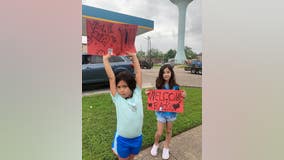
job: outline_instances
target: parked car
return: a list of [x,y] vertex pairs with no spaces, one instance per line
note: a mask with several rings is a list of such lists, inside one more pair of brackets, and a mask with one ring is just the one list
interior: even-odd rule
[[151,69],[153,67],[153,63],[152,62],[144,61],[146,60],[141,60],[139,61],[140,65],[140,68],[145,69]]
[[[106,74],[103,62],[102,56],[92,55],[82,55],[82,84],[101,83],[106,83],[108,82],[108,78]],[[134,70],[133,65],[130,59],[126,56],[112,56],[109,60],[109,61],[114,72],[116,74],[122,71],[127,70],[134,74]]]
[[191,62],[187,64],[187,66],[183,69],[186,71],[191,71],[192,74],[202,74],[202,62],[200,60],[194,59],[192,60],[191,61]]
[[170,64],[173,69],[175,65],[175,60],[176,59],[172,58],[167,60],[169,61],[163,64]]

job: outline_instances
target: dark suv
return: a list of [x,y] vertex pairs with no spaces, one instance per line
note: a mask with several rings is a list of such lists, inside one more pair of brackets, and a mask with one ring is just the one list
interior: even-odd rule
[[[102,56],[90,55],[82,55],[82,84],[100,83],[104,83],[108,82],[108,78],[107,76],[104,68]],[[126,70],[130,71],[133,75],[134,74],[134,70],[133,65],[129,58],[126,56],[112,56],[109,60],[113,70],[115,74],[116,74],[121,71]]]
[[151,69],[153,67],[153,63],[148,61],[142,60],[139,61],[140,64],[140,68],[145,69],[146,68],[147,69]]

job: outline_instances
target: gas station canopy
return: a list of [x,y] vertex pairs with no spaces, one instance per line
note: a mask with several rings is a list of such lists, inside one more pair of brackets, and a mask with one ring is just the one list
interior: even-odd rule
[[138,26],[137,33],[136,35],[139,35],[145,33],[154,29],[154,23],[152,20],[148,20],[146,19],[128,15],[115,12],[97,8],[85,5],[82,5],[82,35],[85,36],[86,36],[86,20],[87,18],[105,21],[108,22],[117,23],[130,24],[134,24]]

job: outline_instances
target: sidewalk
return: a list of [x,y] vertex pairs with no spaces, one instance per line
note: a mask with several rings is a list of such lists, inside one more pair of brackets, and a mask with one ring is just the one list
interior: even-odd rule
[[[170,156],[169,160],[201,160],[202,158],[202,125],[201,125],[182,133],[176,136],[172,137],[170,145]],[[151,156],[150,152],[151,148],[151,147],[145,149],[139,153],[140,154],[133,159],[136,160],[162,160],[161,156],[162,152],[163,142],[159,142],[159,152],[157,156],[155,157]]]

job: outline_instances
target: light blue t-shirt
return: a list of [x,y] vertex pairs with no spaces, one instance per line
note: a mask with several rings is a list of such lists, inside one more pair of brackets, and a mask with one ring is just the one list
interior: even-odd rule
[[142,99],[141,90],[139,86],[135,86],[137,87],[134,89],[133,96],[130,98],[126,99],[122,97],[117,92],[113,97],[111,93],[111,95],[113,102],[114,103],[116,108],[117,122],[117,131],[118,135],[119,135],[126,138],[132,138],[140,136],[142,134],[143,118],[143,110]]

